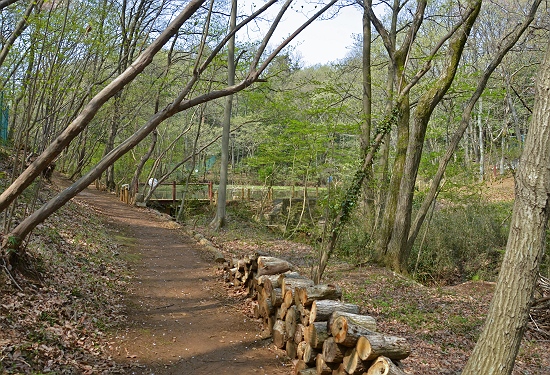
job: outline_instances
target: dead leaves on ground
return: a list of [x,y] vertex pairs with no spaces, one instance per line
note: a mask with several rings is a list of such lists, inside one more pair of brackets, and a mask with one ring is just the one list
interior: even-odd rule
[[35,230],[27,249],[33,260],[33,264],[42,276],[42,282],[39,286],[19,279],[22,293],[6,275],[2,275],[0,294],[0,372],[9,374],[38,372],[64,374],[123,373],[123,368],[107,356],[107,331],[125,319],[122,296],[128,279],[123,263],[118,257],[117,245],[109,241],[99,219],[80,207],[81,203],[71,203]]

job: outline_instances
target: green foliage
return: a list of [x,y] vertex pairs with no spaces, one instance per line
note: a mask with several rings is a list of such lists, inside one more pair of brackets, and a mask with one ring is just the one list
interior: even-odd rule
[[368,262],[373,259],[374,253],[371,244],[372,237],[365,229],[364,215],[359,208],[352,214],[348,223],[342,230],[339,237],[338,244],[335,250],[335,255],[339,258],[348,260],[354,263],[363,263]]
[[410,268],[417,270],[415,277],[420,281],[425,282],[451,283],[474,279],[493,280],[499,269],[508,234],[511,209],[511,203],[496,203],[470,202],[466,204],[457,204],[442,202],[436,207],[424,242],[418,240],[413,249]]

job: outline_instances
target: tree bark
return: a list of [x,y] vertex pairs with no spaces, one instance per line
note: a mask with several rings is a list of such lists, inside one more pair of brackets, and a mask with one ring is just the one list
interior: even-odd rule
[[404,338],[393,336],[388,336],[380,334],[369,334],[359,338],[356,347],[357,353],[362,360],[373,360],[380,356],[384,356],[389,358],[398,360],[406,358],[411,354],[411,347]]
[[332,300],[318,300],[313,302],[311,308],[309,322],[312,323],[316,321],[326,321],[329,319],[333,312],[337,311],[350,313],[359,314],[359,306],[353,304]]
[[484,329],[464,370],[462,375],[483,374],[492,375],[511,374],[528,318],[531,300],[537,279],[537,275],[545,246],[546,232],[550,210],[550,124],[550,45],[548,45],[544,61],[539,69],[539,74],[535,88],[535,102],[533,115],[516,177],[516,190],[514,207],[506,251]]
[[[218,190],[217,208],[216,215],[210,226],[216,230],[224,227],[226,223],[226,200],[228,176],[229,156],[229,143],[232,111],[233,95],[227,95],[225,105],[223,123],[223,129],[221,147],[221,156],[220,179]],[[234,85],[235,79],[235,35],[233,34],[228,44],[228,86]],[[236,26],[237,0],[231,0],[230,30],[235,30]]]

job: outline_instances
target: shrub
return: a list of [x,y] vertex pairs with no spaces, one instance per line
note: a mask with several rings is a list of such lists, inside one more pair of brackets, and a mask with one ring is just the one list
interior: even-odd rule
[[448,283],[460,282],[471,279],[479,279],[492,280],[497,275],[502,257],[505,250],[512,208],[510,203],[505,203],[480,203],[474,204],[452,205],[436,209],[430,222],[424,223],[429,226],[427,234],[422,242],[425,226],[414,247],[410,260],[410,270],[415,271],[415,277],[422,282],[433,281]]

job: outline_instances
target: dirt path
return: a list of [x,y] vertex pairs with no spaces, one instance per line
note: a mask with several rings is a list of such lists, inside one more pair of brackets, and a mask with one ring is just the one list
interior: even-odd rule
[[238,301],[228,299],[220,281],[215,277],[216,266],[205,259],[202,248],[176,228],[176,224],[147,210],[129,206],[117,201],[114,196],[91,188],[80,193],[77,199],[85,201],[105,217],[107,223],[124,246],[120,253],[128,259],[134,276],[131,285],[132,292],[127,295],[126,302],[129,318],[127,327],[123,327],[112,337],[112,355],[116,360],[133,364],[130,374],[266,374],[273,375],[290,373],[290,368],[279,358],[282,352],[276,350],[270,341],[260,338],[260,326],[239,311]]

